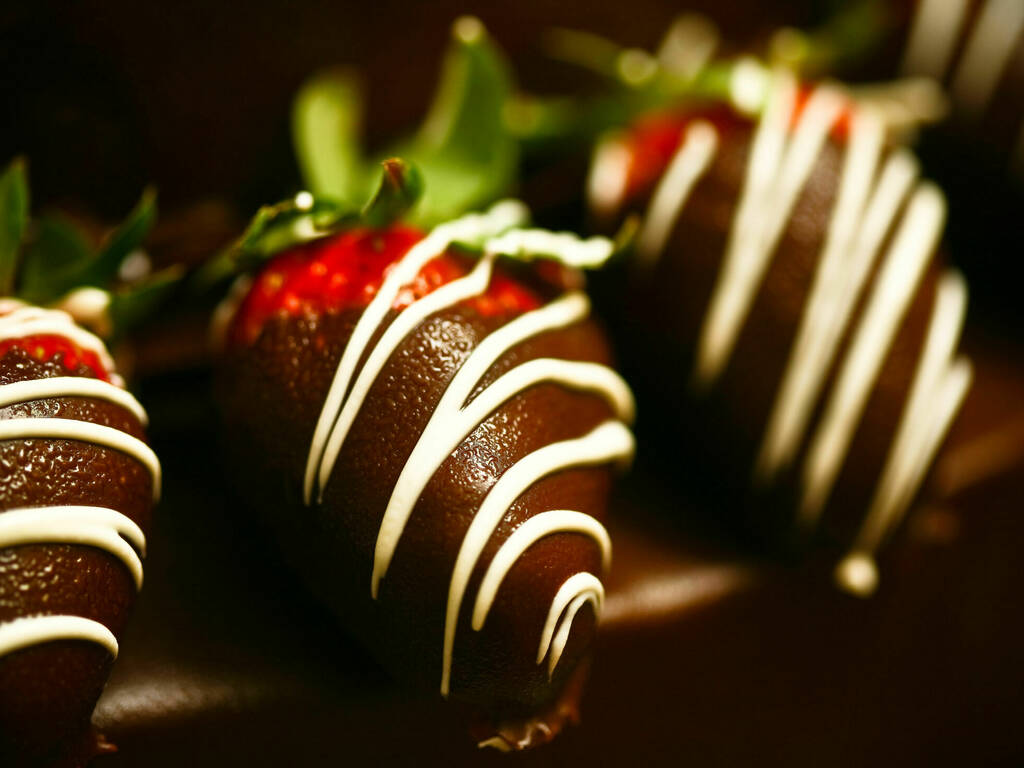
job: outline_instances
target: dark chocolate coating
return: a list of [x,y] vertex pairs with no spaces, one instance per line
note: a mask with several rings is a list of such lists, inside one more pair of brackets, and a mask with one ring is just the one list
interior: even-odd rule
[[[555,441],[579,437],[613,415],[602,398],[543,383],[520,393],[493,412],[441,465],[416,504],[375,602],[369,594],[373,551],[383,513],[401,469],[454,373],[481,340],[511,317],[484,317],[463,304],[431,316],[406,338],[378,376],[352,426],[326,490],[323,505],[303,506],[300,486],[313,430],[342,352],[361,309],[304,318],[274,317],[251,348],[229,351],[221,367],[219,393],[227,429],[227,450],[237,491],[249,503],[268,514],[285,551],[312,589],[391,673],[426,690],[439,690],[445,605],[453,566],[466,529],[488,490],[508,467],[530,452]],[[603,520],[611,473],[608,467],[566,470],[538,481],[516,501],[487,543],[469,583],[455,638],[450,697],[497,721],[526,719],[552,704],[587,650],[595,625],[593,610],[583,607],[573,623],[571,637],[551,682],[535,658],[542,628],[554,593],[568,577],[582,570],[601,575],[600,551],[591,539],[575,533],[558,533],[539,540],[517,561],[504,580],[485,626],[477,633],[470,626],[471,599],[493,554],[514,529],[534,514],[553,509],[573,509]],[[593,322],[588,321],[533,337],[505,354],[486,375],[485,384],[519,363],[542,356],[609,363],[608,347]]]
[[[697,345],[743,189],[754,125],[747,123],[722,128],[717,156],[684,205],[665,248],[652,270],[634,269],[625,310],[623,351],[634,353],[627,363],[628,375],[651,394],[661,411],[674,415],[671,428],[685,454],[715,470],[708,477],[723,509],[740,508],[747,524],[766,536],[789,535],[806,453],[863,310],[892,233],[886,239],[836,352],[816,407],[790,468],[780,473],[768,489],[753,491],[754,464],[820,260],[835,200],[844,149],[832,139],[825,145],[798,199],[766,271],[723,372],[705,393],[695,393],[691,386]],[[879,373],[822,516],[822,537],[848,542],[863,520],[905,405],[932,312],[941,261],[934,257],[925,271]],[[646,200],[635,203],[636,210],[644,210]]]
[[[114,661],[106,649],[88,641],[59,640],[16,651],[0,658],[0,765],[81,765],[101,747],[90,729],[90,717]],[[70,504],[103,506],[122,512],[147,532],[151,524],[152,480],[147,469],[131,457],[113,449],[71,440],[34,439],[0,441],[0,513],[11,508]],[[137,592],[130,571],[112,554],[90,546],[46,543],[0,548],[0,622],[38,614],[69,614],[97,620],[120,638]],[[144,431],[134,414],[115,404],[90,398],[70,397],[30,401],[0,408],[0,418],[55,417],[87,421],[115,428],[144,441]],[[59,359],[41,362],[15,347],[0,358],[0,384],[65,375],[92,376],[84,366],[69,374]]]
[[[781,768],[1016,765],[1024,748],[1019,726],[1024,675],[1024,615],[1018,609],[1024,578],[1018,556],[1024,541],[1022,439],[999,481],[982,483],[934,507],[912,511],[905,537],[886,550],[883,588],[870,600],[853,600],[831,587],[831,562],[804,563],[798,568],[776,568],[716,539],[702,522],[721,507],[690,496],[702,467],[681,461],[671,477],[652,475],[643,455],[609,502],[614,561],[580,724],[544,747],[515,757],[478,750],[439,704],[434,686],[423,696],[393,683],[274,561],[252,526],[239,527],[224,512],[230,504],[212,428],[201,411],[184,429],[182,379],[152,383],[144,390],[169,480],[147,565],[147,587],[94,720],[120,750],[96,762],[96,768],[220,768],[226,765],[315,767],[335,762],[372,766],[704,766]],[[966,403],[967,421],[989,435],[1024,417],[1024,371],[1018,345],[968,345],[985,398]]]

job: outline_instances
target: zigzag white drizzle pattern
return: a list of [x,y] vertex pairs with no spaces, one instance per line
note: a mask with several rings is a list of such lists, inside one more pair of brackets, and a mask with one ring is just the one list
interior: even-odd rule
[[[877,376],[940,235],[946,210],[942,195],[933,185],[915,182],[918,167],[909,154],[896,150],[881,164],[884,141],[883,120],[866,108],[854,111],[844,165],[824,247],[754,469],[755,480],[766,484],[791,463],[805,436],[816,403],[821,399],[826,379],[889,231],[897,230],[882,260],[851,344],[811,442],[803,477],[800,522],[814,525],[832,489]],[[843,94],[828,86],[819,87],[811,94],[794,127],[789,126],[795,105],[796,83],[790,73],[774,73],[769,98],[755,134],[743,191],[700,338],[694,377],[695,389],[707,390],[722,373],[795,204],[842,110]],[[836,570],[841,586],[860,595],[870,593],[877,581],[871,556],[906,510],[968,388],[972,372],[966,359],[953,357],[967,301],[965,284],[955,272],[946,272],[907,403],[870,510],[850,556]],[[639,242],[652,250],[639,253],[639,263],[646,266],[657,257],[688,197],[711,161],[715,145],[706,135],[711,126],[695,121],[656,187],[642,232],[656,232]],[[663,220],[671,208],[673,221]]]
[[[567,263],[590,265],[601,263],[611,254],[611,243],[598,237],[585,242],[565,234],[513,228],[525,220],[526,210],[518,203],[501,203],[486,214],[467,217],[439,226],[405,255],[391,272],[359,321],[344,353],[311,443],[305,486],[306,502],[322,496],[349,430],[374,382],[397,347],[426,317],[486,291],[497,255],[523,258],[554,254]],[[590,304],[584,295],[574,291],[539,309],[527,312],[486,336],[456,372],[401,471],[384,514],[375,548],[371,590],[374,599],[417,500],[438,468],[468,435],[504,402],[538,383],[552,383],[597,394],[610,402],[618,418],[631,421],[635,405],[627,385],[609,368],[592,363],[546,358],[531,360],[514,367],[469,399],[490,367],[516,345],[536,335],[575,324],[588,316]],[[446,613],[441,693],[449,692],[455,629],[467,582],[489,537],[519,496],[542,477],[573,467],[628,461],[633,451],[633,438],[622,422],[608,421],[582,437],[551,444],[529,454],[504,473],[486,495],[465,536],[453,570]],[[539,514],[518,528],[490,564],[485,580],[486,596],[476,604],[474,629],[480,630],[504,576],[530,544],[547,535],[563,531],[584,533],[600,545],[606,567],[611,557],[607,534],[596,520],[577,512],[558,510]],[[366,347],[403,285],[413,279],[421,267],[455,242],[467,243],[484,251],[472,272],[413,303],[397,315],[368,354]],[[573,617],[587,597],[600,610],[593,585],[588,582],[583,590],[570,594],[549,659],[549,671],[553,671],[569,634]],[[561,588],[559,595],[581,582],[573,577]],[[365,355],[367,360],[356,375],[355,364]]]
[[[105,550],[122,561],[131,574],[137,589],[142,587],[143,573],[141,559],[145,554],[145,538],[140,528],[129,518],[116,510],[92,506],[68,505],[11,509],[0,512],[0,549],[25,544],[60,543],[89,545]],[[81,440],[120,450],[142,463],[152,474],[154,498],[159,495],[160,467],[155,455],[143,442],[116,429],[78,420],[51,418],[13,418],[0,421],[0,440],[44,438]],[[116,658],[119,646],[112,633],[101,623],[80,616],[51,615],[24,617],[0,625],[0,657],[25,647],[61,639],[87,640],[102,645]],[[147,422],[145,411],[135,398],[115,384],[87,377],[61,376],[0,385],[0,408],[19,403],[58,397],[83,397],[104,400],[129,410],[144,426]],[[120,382],[106,348],[98,338],[76,327],[67,313],[30,307],[14,300],[4,299],[0,309],[9,313],[0,316],[0,340],[41,334],[62,336],[80,347],[97,353],[113,380]]]

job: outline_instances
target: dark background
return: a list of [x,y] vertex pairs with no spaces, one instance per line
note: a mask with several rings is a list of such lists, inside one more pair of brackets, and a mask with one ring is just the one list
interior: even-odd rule
[[75,2],[8,2],[0,12],[0,162],[20,153],[29,156],[36,204],[69,203],[108,218],[120,218],[149,181],[159,186],[164,212],[208,197],[228,198],[246,212],[291,190],[297,179],[287,134],[290,99],[304,77],[324,66],[351,65],[364,72],[370,94],[367,142],[377,144],[418,121],[432,93],[452,20],[464,12],[478,15],[512,59],[521,85],[539,91],[569,86],[570,75],[544,58],[539,44],[543,28],[557,25],[600,32],[626,44],[653,48],[676,13],[692,9],[712,16],[730,39],[747,43],[782,23],[809,22],[813,1],[693,0],[684,3],[661,0],[565,0],[561,2],[442,0],[426,3],[374,0],[370,2],[217,3],[194,0],[160,4],[108,0]]

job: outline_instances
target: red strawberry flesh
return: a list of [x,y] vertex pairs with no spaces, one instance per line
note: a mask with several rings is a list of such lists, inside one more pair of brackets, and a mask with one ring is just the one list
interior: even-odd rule
[[[655,112],[643,115],[627,128],[623,139],[630,158],[626,186],[628,196],[633,197],[648,191],[665,170],[678,149],[689,126],[698,120],[710,123],[721,137],[750,122],[749,118],[736,111],[730,103],[721,103]],[[847,105],[833,127],[831,135],[835,141],[845,141],[848,135],[851,113]],[[800,85],[790,126],[795,127],[814,89],[807,85]]]
[[[395,264],[424,236],[423,232],[409,226],[397,225],[384,229],[356,228],[293,248],[274,256],[256,276],[234,319],[229,336],[231,343],[248,344],[256,340],[268,319],[278,315],[295,316],[339,311],[368,305]],[[476,262],[473,258],[447,251],[425,265],[413,282],[403,287],[391,307],[400,310],[440,287],[466,275]],[[539,307],[543,302],[534,291],[496,270],[486,291],[466,302],[482,315],[517,314]]]
[[46,334],[12,338],[0,341],[0,359],[12,349],[20,349],[29,355],[40,361],[57,360],[71,373],[73,373],[83,366],[90,370],[93,376],[109,382],[109,374],[96,352],[84,350],[63,336]]

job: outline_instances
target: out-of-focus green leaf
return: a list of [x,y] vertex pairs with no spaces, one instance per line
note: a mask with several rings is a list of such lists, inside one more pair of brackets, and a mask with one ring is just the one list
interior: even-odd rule
[[359,222],[359,211],[329,199],[315,197],[306,191],[292,198],[260,208],[238,240],[209,260],[189,278],[189,291],[195,294],[205,293],[242,271],[256,267],[274,254],[300,244],[326,236],[347,223]]
[[420,168],[425,180],[425,196],[413,213],[413,220],[425,225],[432,225],[481,207],[506,194],[514,183],[518,159],[517,144],[504,118],[511,96],[512,82],[507,62],[491,41],[479,20],[463,16],[453,26],[453,41],[447,53],[440,84],[432,106],[420,130],[414,138],[390,154],[406,157]]
[[48,303],[79,285],[78,278],[89,267],[95,256],[86,240],[73,224],[59,216],[48,216],[35,221],[33,230],[24,249],[19,278],[18,295],[27,301],[39,304]]
[[99,255],[80,276],[78,282],[82,285],[105,286],[115,279],[122,264],[127,257],[140,246],[154,223],[157,215],[155,189],[147,187],[136,206],[122,224],[109,236]]
[[416,166],[397,157],[383,161],[380,180],[376,191],[361,211],[361,218],[368,227],[381,228],[402,218],[415,206],[422,196],[424,187],[422,175]]
[[113,338],[117,338],[149,316],[172,294],[183,278],[184,269],[180,264],[160,271],[135,284],[111,293],[109,312],[113,333]]
[[14,279],[18,264],[18,256],[28,217],[29,195],[24,160],[18,158],[13,161],[0,177],[0,296],[10,295],[14,288]]
[[351,73],[341,70],[330,70],[317,75],[304,84],[295,99],[292,112],[292,130],[294,147],[305,183],[314,195],[332,199],[350,206],[358,206],[365,200],[372,177],[360,153],[359,134],[362,117],[361,90],[357,80]]

